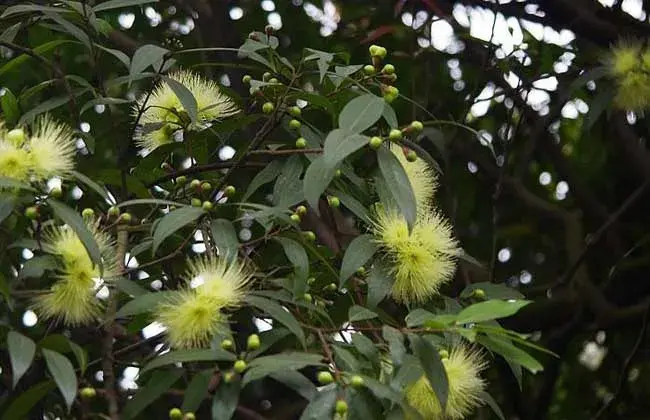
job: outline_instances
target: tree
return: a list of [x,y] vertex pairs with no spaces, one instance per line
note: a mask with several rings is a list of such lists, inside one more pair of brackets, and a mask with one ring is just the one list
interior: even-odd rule
[[648,153],[642,139],[647,133],[647,27],[641,1],[528,2],[448,1],[253,2],[112,0],[104,1],[8,2],[0,18],[1,85],[0,174],[0,281],[2,297],[2,418],[234,418],[238,419],[405,418],[645,418],[644,355],[649,289],[646,285],[645,195],[648,183]]

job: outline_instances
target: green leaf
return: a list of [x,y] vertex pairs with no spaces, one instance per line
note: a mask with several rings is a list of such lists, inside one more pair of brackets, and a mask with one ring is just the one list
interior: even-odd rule
[[424,309],[420,308],[416,308],[409,313],[405,318],[406,323],[408,327],[411,327],[423,325],[425,321],[435,318],[434,314]]
[[610,86],[606,86],[605,88],[599,89],[596,95],[589,103],[589,110],[585,118],[585,122],[582,128],[583,132],[588,132],[593,126],[599,118],[613,102],[616,92],[614,88]]
[[361,64],[358,65],[340,66],[335,66],[335,74],[330,74],[329,77],[332,81],[334,85],[338,88],[344,80],[350,76],[360,70],[364,66]]
[[145,385],[139,388],[135,396],[127,402],[122,412],[122,419],[127,420],[135,418],[139,414],[148,406],[155,401],[177,381],[183,374],[183,369],[175,369],[173,370],[154,372],[149,380]]
[[88,177],[82,173],[73,170],[71,173],[76,179],[84,184],[90,188],[107,201],[109,198],[105,188],[104,188]]
[[242,198],[242,201],[246,201],[250,196],[262,186],[272,181],[279,176],[280,172],[284,166],[282,161],[278,160],[274,160],[264,167],[251,181],[245,193]]
[[498,404],[490,394],[482,390],[479,394],[479,399],[487,403],[495,414],[500,420],[506,420],[506,419]]
[[410,341],[412,350],[419,360],[427,378],[439,401],[444,410],[446,406],[449,392],[449,386],[447,374],[437,349],[428,341],[416,335],[410,335]]
[[162,355],[158,356],[142,368],[140,375],[141,374],[153,369],[170,364],[187,362],[208,361],[233,361],[237,359],[234,354],[218,348],[213,349],[191,349],[171,351]]
[[12,178],[0,176],[0,189],[20,189],[29,191],[36,192],[36,190],[28,184],[12,179]]
[[354,322],[376,318],[378,315],[374,312],[364,307],[357,305],[353,305],[348,312],[348,317],[350,322]]
[[[65,96],[56,97],[42,102],[38,105],[32,108],[21,116],[19,120],[18,125],[22,125],[31,120],[36,116],[40,114],[48,112],[54,109],[66,104],[71,100],[71,96],[67,95],[63,95]],[[89,89],[84,89],[77,92],[75,96],[80,96]]]
[[42,353],[46,362],[47,368],[64,398],[69,411],[76,395],[78,386],[76,374],[73,366],[69,359],[59,353],[43,348]]
[[351,211],[360,219],[367,224],[371,224],[371,219],[365,206],[355,198],[342,191],[335,189],[333,189],[331,194],[339,198],[342,205]]
[[65,9],[61,7],[56,7],[42,6],[34,4],[20,4],[6,8],[0,18],[5,18],[11,15],[20,13],[31,12],[47,12],[45,11],[56,12],[65,11]]
[[322,359],[322,355],[318,354],[295,352],[288,352],[273,355],[258,357],[251,361],[245,374],[242,381],[244,385],[250,382],[264,377],[272,373],[280,371],[287,371],[291,370],[296,371],[308,366],[323,366]]
[[232,418],[238,403],[241,385],[239,381],[233,381],[229,383],[222,382],[217,389],[213,398],[211,411],[212,419],[230,419]]
[[202,208],[192,207],[183,207],[170,212],[160,219],[159,223],[155,224],[152,233],[153,240],[152,247],[152,254],[155,254],[157,250],[163,241],[178,230],[200,218],[205,212]]
[[386,266],[380,261],[376,261],[371,269],[367,279],[368,287],[367,305],[371,307],[376,307],[390,292],[393,285],[393,281],[389,275],[389,272]]
[[506,301],[494,299],[488,301],[480,302],[472,305],[462,310],[457,316],[456,322],[459,324],[474,323],[507,317],[512,315],[519,311],[522,307],[528,305],[531,301],[523,300],[512,300]]
[[[294,240],[282,237],[277,237],[276,241],[280,243],[283,248],[285,254],[289,260],[293,265],[296,278],[296,283],[306,285],[306,280],[309,274],[309,261],[307,253],[301,244]],[[299,287],[297,291],[294,287],[294,296],[301,297],[304,293],[304,287]]]
[[211,231],[214,244],[217,248],[218,253],[220,257],[230,260],[234,260],[238,257],[239,241],[233,224],[230,220],[224,219],[216,219],[211,221]]
[[4,120],[10,125],[16,124],[20,116],[20,111],[17,99],[10,89],[5,88],[4,94],[0,98],[0,104],[2,109]]
[[322,156],[319,156],[311,162],[305,173],[303,181],[303,187],[305,199],[315,212],[319,215],[319,209],[318,204],[320,197],[327,188],[334,177],[337,168],[327,167]]
[[211,380],[214,375],[214,369],[208,369],[195,374],[185,390],[183,403],[181,408],[183,412],[194,412],[198,410],[203,401],[208,396],[208,390]]
[[82,375],[84,374],[88,364],[88,355],[85,349],[80,346],[71,340],[67,338],[67,342],[71,351],[72,351],[76,358]]
[[397,365],[401,365],[405,355],[406,355],[406,349],[404,345],[404,337],[402,333],[398,330],[385,324],[382,328],[382,333],[383,337],[387,342],[389,346],[389,353],[394,364]]
[[354,133],[349,133],[343,129],[335,129],[329,133],[325,140],[323,154],[324,163],[327,168],[332,168],[336,169],[340,162],[344,160],[348,156],[367,145],[369,141],[369,137]]
[[499,337],[483,335],[478,335],[476,339],[477,342],[490,350],[503,356],[506,360],[521,366],[525,368],[534,374],[543,370],[543,366],[534,358],[531,355],[515,346],[508,340]]
[[336,365],[343,370],[350,372],[359,372],[361,369],[360,364],[356,357],[350,351],[343,347],[337,345],[333,345],[332,348],[335,358]]
[[28,414],[35,405],[55,388],[55,385],[53,381],[47,380],[49,381],[40,382],[19,395],[6,409],[2,418],[2,420],[13,420],[27,418]]
[[340,276],[340,285],[342,286],[349,277],[353,274],[369,260],[376,253],[377,249],[372,236],[372,235],[367,234],[357,236],[348,246],[342,261]]
[[300,420],[321,420],[331,418],[333,413],[337,397],[337,389],[334,387],[329,387],[319,392],[307,406],[301,415]]
[[330,64],[334,57],[334,55],[330,53],[309,48],[306,48],[306,51],[313,53],[308,56],[304,58],[304,61],[317,60],[317,64],[319,71],[320,81],[321,85],[322,83],[330,65]]
[[471,296],[475,289],[482,289],[488,299],[524,299],[525,297],[523,294],[516,290],[503,284],[488,282],[471,283],[461,292],[460,297],[467,298]]
[[130,58],[124,53],[121,51],[114,49],[108,48],[99,44],[94,44],[95,46],[108,53],[112,55],[120,61],[128,69],[130,68],[131,62]]
[[303,200],[303,193],[301,188],[302,184],[300,178],[303,170],[303,166],[299,155],[292,155],[285,163],[279,175],[276,180],[273,191],[273,201],[276,206],[281,207],[289,207]]
[[192,92],[185,86],[179,82],[173,79],[166,76],[160,76],[164,81],[172,90],[181,103],[183,108],[190,118],[191,122],[193,123],[197,122],[198,114],[198,108],[197,101]]
[[45,11],[44,15],[51,19],[61,26],[64,31],[80,41],[89,49],[91,44],[90,39],[86,33],[78,27],[65,19],[62,16],[55,12]]
[[159,0],[109,0],[111,1],[106,1],[99,4],[93,7],[94,13],[113,9],[126,7],[145,4],[152,3],[157,3]]
[[[144,71],[148,67],[161,61],[165,55],[169,53],[169,50],[150,44],[146,44],[136,50],[131,61],[131,65],[129,75],[133,76]],[[155,72],[159,70],[158,68],[154,68]]]
[[14,389],[20,379],[26,372],[32,363],[36,349],[35,343],[29,338],[14,331],[10,331],[7,336],[7,345],[10,361],[12,368],[12,375],[13,379],[12,386]]
[[360,133],[367,129],[377,122],[384,112],[384,107],[385,101],[381,98],[373,94],[365,94],[355,98],[346,104],[339,116],[339,127],[351,134],[355,134]]
[[15,24],[10,26],[0,34],[0,41],[11,42],[13,42],[15,38],[20,30],[22,26],[22,22],[19,22]]
[[132,297],[136,297],[144,295],[150,293],[148,290],[138,285],[135,281],[128,278],[122,277],[118,277],[111,280],[112,284],[114,284],[116,288],[128,295]]
[[378,164],[383,178],[386,182],[386,186],[397,204],[410,227],[414,225],[417,211],[416,206],[416,201],[411,184],[404,169],[396,156],[385,147],[380,147],[377,151]]
[[272,318],[278,321],[290,330],[299,340],[304,347],[306,345],[304,333],[299,323],[296,319],[293,314],[285,310],[282,306],[271,300],[257,296],[249,295],[244,299],[248,304],[255,307],[268,314]]
[[291,370],[287,370],[283,371],[279,371],[269,374],[268,376],[290,388],[307,400],[310,401],[317,392],[316,386],[312,382],[299,372]]
[[57,262],[53,255],[41,255],[40,256],[36,256],[25,262],[20,272],[18,277],[19,279],[32,278],[41,278],[46,270],[54,270],[57,266]]
[[93,262],[101,266],[101,253],[94,236],[87,226],[82,217],[74,210],[62,203],[52,199],[48,199],[47,202],[55,215],[71,228],[75,232],[79,239],[83,244]]
[[12,212],[14,208],[16,200],[14,196],[6,194],[0,194],[0,223],[2,223]]
[[129,99],[118,98],[108,97],[101,97],[89,101],[84,104],[81,108],[80,113],[81,114],[97,105],[117,105],[129,103],[132,103],[133,101]]
[[[13,70],[32,58],[32,56],[27,54],[21,54],[21,55],[13,59],[0,68],[0,76],[5,73]],[[38,46],[32,49],[35,54],[39,55],[49,51],[63,44],[70,43],[76,43],[76,41],[68,40],[64,40],[54,40]],[[8,9],[4,12],[7,13]]]
[[390,128],[393,129],[398,128],[398,122],[396,114],[394,110],[391,105],[386,102],[384,102],[384,108],[382,114],[382,116]]
[[379,361],[380,359],[379,349],[375,343],[367,337],[361,333],[355,333],[351,335],[352,343],[359,352],[363,355],[369,360],[375,362]]
[[173,297],[178,292],[172,291],[160,291],[158,292],[152,292],[137,296],[132,300],[128,302],[117,311],[116,318],[121,318],[153,311],[157,305]]

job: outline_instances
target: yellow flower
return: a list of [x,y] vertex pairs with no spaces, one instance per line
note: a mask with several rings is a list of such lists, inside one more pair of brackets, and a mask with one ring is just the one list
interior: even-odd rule
[[44,250],[56,256],[59,264],[59,275],[53,286],[44,294],[36,298],[35,307],[38,312],[47,319],[52,318],[60,320],[67,325],[86,325],[95,321],[101,310],[101,302],[96,296],[98,286],[102,285],[105,279],[109,279],[117,274],[117,263],[112,241],[109,235],[101,232],[94,226],[89,226],[99,247],[102,257],[103,272],[100,272],[100,267],[92,261],[82,242],[74,231],[66,225],[52,228],[44,233],[43,244]]
[[616,81],[617,89],[614,101],[615,105],[620,108],[630,110],[642,110],[650,107],[650,52],[638,42],[630,41],[620,42],[611,49],[607,62],[608,69],[611,75]]
[[0,138],[0,176],[7,177],[21,181],[25,181],[29,179],[31,167],[30,162],[30,157],[28,151],[20,147],[18,147],[5,140]]
[[429,211],[429,206],[438,187],[436,174],[429,164],[419,157],[413,162],[409,162],[402,151],[401,147],[394,146],[390,149],[400,162],[406,173],[409,180],[416,199],[418,213]]
[[453,420],[462,419],[471,413],[474,409],[482,404],[481,393],[485,387],[485,383],[479,373],[487,366],[478,351],[469,349],[463,345],[459,345],[451,350],[449,357],[443,360],[448,379],[449,389],[447,404],[443,413],[441,405],[427,378],[423,376],[417,381],[406,389],[406,398],[409,404],[419,412],[423,418],[429,420],[448,419]]
[[134,109],[136,116],[144,104],[145,108],[139,122],[145,126],[149,125],[158,126],[156,130],[144,133],[137,141],[139,146],[150,151],[162,145],[173,141],[173,132],[178,129],[201,130],[206,122],[234,115],[240,111],[233,100],[222,92],[217,84],[189,71],[179,71],[169,74],[170,78],[185,86],[193,95],[197,102],[198,116],[198,122],[188,125],[189,121],[182,103],[168,83],[162,82],[155,88],[151,95],[142,95]]
[[185,279],[191,286],[196,288],[198,294],[209,296],[214,301],[217,306],[225,308],[230,308],[239,306],[245,294],[247,285],[251,279],[251,274],[244,265],[236,261],[231,263],[224,259],[211,258],[207,257],[202,257],[189,261],[188,270],[185,275]]
[[53,176],[64,177],[68,176],[74,168],[75,146],[73,130],[65,124],[58,123],[46,116],[37,121],[33,135],[30,138],[28,144],[30,154],[32,170],[36,178],[43,180]]
[[423,303],[439,292],[440,286],[452,278],[455,271],[456,264],[455,257],[459,251],[456,240],[452,236],[451,227],[445,219],[433,210],[419,215],[410,234],[405,218],[394,210],[379,210],[376,215],[373,230],[375,240],[388,259],[394,279],[391,295],[397,301],[407,303]]
[[621,42],[611,49],[611,54],[608,60],[609,62],[609,71],[615,76],[624,76],[629,72],[637,70],[641,63],[640,56],[641,58],[641,47],[638,43],[625,42]]
[[158,306],[155,312],[155,319],[166,327],[167,338],[171,346],[177,348],[185,348],[206,347],[210,341],[222,328],[227,318],[221,311],[221,307],[208,295],[199,293],[195,290],[188,289],[174,294],[174,296]]
[[634,71],[622,76],[618,83],[618,89],[614,101],[619,108],[630,110],[642,110],[650,107],[650,74],[643,71]]

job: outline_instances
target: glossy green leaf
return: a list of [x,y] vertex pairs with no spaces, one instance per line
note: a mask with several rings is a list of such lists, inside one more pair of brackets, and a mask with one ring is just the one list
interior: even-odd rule
[[366,207],[354,197],[337,189],[332,189],[332,195],[338,197],[342,205],[353,213],[362,221],[367,224],[371,224],[369,213]]
[[376,261],[373,265],[370,271],[367,279],[368,287],[367,305],[371,307],[376,307],[390,292],[393,285],[393,281],[390,276],[387,268],[381,261]]
[[360,133],[367,129],[377,122],[382,115],[384,108],[385,101],[381,98],[372,94],[365,94],[355,98],[346,104],[339,116],[339,127],[351,134]]
[[55,270],[58,266],[57,261],[54,256],[50,255],[40,255],[32,258],[26,261],[23,265],[22,269],[20,270],[18,278],[20,279],[33,278],[41,278],[47,270]]
[[480,400],[486,402],[488,406],[492,409],[493,413],[501,420],[506,420],[506,418],[500,408],[498,404],[490,394],[484,391],[482,391],[479,395]]
[[12,387],[15,387],[20,379],[30,367],[34,357],[36,349],[35,343],[29,338],[21,334],[14,331],[10,331],[7,336],[7,345],[10,361],[12,368]]
[[153,240],[152,247],[152,254],[155,254],[157,250],[164,240],[185,226],[194,222],[206,213],[202,208],[192,207],[183,207],[170,212],[160,219],[159,223],[155,224],[152,233]]
[[376,318],[378,315],[374,312],[366,308],[359,305],[354,305],[349,308],[348,314],[348,318],[350,322],[354,322],[371,319]]
[[281,237],[275,238],[282,246],[285,254],[294,267],[294,271],[296,278],[296,282],[300,282],[304,287],[294,288],[294,296],[302,297],[305,291],[304,288],[309,272],[309,261],[308,256],[303,246],[298,242],[292,239]]
[[272,355],[259,357],[251,361],[242,381],[245,384],[264,377],[274,372],[291,370],[296,371],[308,366],[323,366],[322,359],[322,355],[310,353],[288,352]]
[[19,119],[20,115],[20,110],[17,99],[10,89],[5,88],[4,94],[0,98],[0,104],[3,114],[4,121],[10,125],[16,124]]
[[223,382],[219,384],[212,401],[212,407],[211,409],[212,419],[230,419],[232,418],[238,403],[241,385],[239,381],[232,381],[234,382],[227,383]]
[[[146,44],[137,49],[133,56],[129,73],[131,77],[142,72],[150,66],[159,63],[169,52],[169,50],[150,44]],[[155,72],[159,70],[158,68],[154,68]]]
[[303,181],[303,188],[305,199],[318,215],[319,213],[318,203],[322,194],[323,194],[334,177],[336,170],[335,168],[327,167],[322,156],[320,156],[313,160],[307,169]]
[[[0,76],[17,68],[32,58],[32,56],[27,54],[22,54],[14,58],[0,68]],[[34,48],[32,50],[35,54],[40,55],[49,51],[63,44],[70,43],[76,43],[76,41],[69,40],[55,40],[45,43]],[[7,13],[8,9],[4,12]]]
[[474,323],[507,317],[512,315],[519,311],[522,307],[528,305],[531,301],[523,300],[509,300],[507,301],[495,299],[474,304],[464,309],[457,315],[456,322],[459,324]]
[[50,380],[41,382],[31,387],[16,398],[6,409],[2,418],[2,420],[14,420],[26,418],[32,409],[37,403],[51,392],[56,386],[54,382]]
[[274,372],[268,375],[271,378],[279,382],[292,389],[304,398],[309,401],[314,397],[317,392],[316,386],[300,372],[292,370],[286,370]]
[[321,420],[331,418],[333,413],[337,397],[337,389],[333,387],[329,387],[320,391],[307,406],[301,415],[300,420]]
[[211,221],[211,227],[212,239],[220,257],[230,260],[234,260],[238,257],[239,241],[233,223],[227,219],[216,219]]
[[69,34],[75,38],[80,41],[88,48],[90,48],[91,43],[88,35],[81,29],[69,21],[64,18],[58,13],[49,11],[45,11],[44,15],[51,19],[62,27],[63,31]]
[[93,7],[94,12],[98,12],[127,7],[132,6],[141,5],[151,3],[157,3],[159,0],[110,0],[108,1],[102,2]]
[[200,406],[205,398],[208,396],[209,386],[212,379],[215,374],[214,369],[209,369],[196,373],[193,377],[185,390],[183,403],[181,408],[183,412],[195,412]]
[[382,326],[382,335],[388,344],[389,348],[389,352],[391,359],[395,365],[401,365],[405,355],[406,355],[406,349],[404,345],[404,335],[398,330],[394,328],[387,325]]
[[137,296],[132,300],[128,302],[119,309],[116,314],[116,319],[153,311],[157,305],[172,298],[176,292],[172,291],[160,291],[158,292],[153,292]]
[[377,151],[377,159],[380,170],[387,187],[410,227],[414,225],[417,213],[415,196],[410,182],[404,169],[396,156],[385,147],[380,147]]
[[299,323],[294,316],[294,315],[287,311],[279,304],[271,300],[258,296],[248,295],[245,299],[246,303],[266,313],[272,318],[279,322],[289,329],[299,340],[305,347],[305,335]]
[[46,363],[47,368],[64,398],[69,411],[77,393],[78,383],[74,368],[68,358],[59,353],[43,348],[42,353]]
[[111,280],[117,289],[128,295],[132,297],[136,297],[150,293],[150,291],[137,284],[136,281],[123,277],[118,277]]
[[361,366],[359,362],[352,352],[346,348],[338,345],[332,346],[333,353],[335,357],[336,366],[340,369],[350,372],[358,372],[361,370]]
[[369,141],[369,137],[354,133],[350,133],[343,129],[335,129],[329,133],[325,140],[323,152],[323,159],[326,167],[336,169],[340,162],[353,153],[367,145]]
[[192,92],[185,86],[181,83],[169,77],[165,76],[161,76],[162,80],[170,87],[183,106],[183,110],[187,113],[190,119],[193,123],[197,122],[198,116],[198,108],[197,101]]
[[156,357],[141,369],[140,375],[148,371],[159,367],[175,363],[206,361],[234,361],[236,358],[234,354],[218,348],[212,349],[195,349],[175,350]]
[[494,336],[479,335],[476,339],[477,342],[490,350],[501,355],[507,360],[511,362],[522,366],[534,374],[543,370],[543,366],[534,358],[528,353],[513,345],[509,340]]
[[0,224],[11,214],[14,209],[15,205],[15,197],[12,195],[4,194],[0,194]]
[[346,280],[367,262],[376,253],[377,249],[376,244],[374,243],[372,235],[366,234],[358,236],[350,242],[345,252],[341,266],[340,279],[340,285],[345,284]]
[[461,292],[460,297],[465,298],[470,297],[476,288],[485,291],[485,296],[489,299],[525,299],[524,295],[515,289],[507,286],[505,284],[488,282],[479,282],[477,283],[471,283]]
[[428,341],[416,335],[410,335],[410,341],[411,347],[421,364],[426,376],[442,407],[446,407],[449,391],[449,384],[447,374],[437,349]]
[[298,155],[293,155],[286,161],[275,182],[273,192],[273,201],[276,206],[283,207],[288,207],[293,206],[304,199],[302,188],[302,183],[300,179],[303,169],[303,165],[301,159]]
[[398,128],[398,120],[395,112],[392,106],[386,102],[384,104],[384,108],[382,114],[382,116],[390,128],[393,129]]
[[142,386],[138,390],[134,397],[128,400],[121,414],[123,420],[128,420],[136,418],[142,411],[159,398],[183,375],[183,369],[174,369],[172,370],[154,372],[149,380]]
[[87,226],[86,223],[78,213],[66,205],[53,199],[49,199],[46,201],[56,216],[71,228],[77,235],[87,251],[92,261],[96,264],[101,265],[101,253],[94,236]]
[[374,362],[378,362],[380,358],[379,350],[376,344],[371,340],[367,337],[361,333],[355,333],[351,335],[352,343],[357,350],[369,360]]
[[262,186],[272,181],[278,177],[284,165],[282,161],[278,160],[274,160],[267,165],[260,171],[256,175],[251,181],[245,193],[242,198],[242,201],[246,201],[250,196]]

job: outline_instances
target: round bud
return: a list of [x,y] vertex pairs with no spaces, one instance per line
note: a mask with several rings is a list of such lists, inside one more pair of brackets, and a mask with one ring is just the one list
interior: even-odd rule
[[312,300],[312,295],[308,293],[305,293],[303,296],[304,300],[308,302],[311,302]]
[[202,201],[200,199],[196,198],[192,198],[190,204],[194,207],[201,207],[202,205]]
[[422,131],[424,127],[422,123],[422,122],[416,120],[416,121],[411,122],[410,126],[411,130],[415,131],[416,132],[420,132]]
[[389,134],[389,139],[392,141],[402,140],[402,134],[401,130],[397,129],[392,129]]
[[226,372],[223,376],[223,379],[225,383],[231,383],[235,378],[235,373],[231,371],[228,371],[230,372]]
[[294,117],[298,117],[301,116],[301,111],[300,107],[296,106],[293,106],[289,108],[289,114]]
[[234,350],[234,344],[232,340],[228,339],[224,339],[220,344],[221,348],[225,350]]
[[254,351],[260,348],[260,338],[257,334],[253,334],[248,337],[247,342],[247,350],[250,351]]
[[384,94],[383,98],[386,103],[390,104],[398,97],[385,93],[387,94]]
[[85,387],[81,389],[79,393],[81,398],[90,399],[95,397],[96,395],[96,391],[94,388],[90,387]]
[[242,360],[237,360],[234,364],[234,369],[236,372],[241,374],[242,373],[247,369],[247,365],[246,361]]
[[298,223],[301,221],[301,216],[295,213],[291,215],[290,218],[293,222]]
[[415,162],[418,158],[418,156],[416,152],[412,150],[409,150],[406,154],[406,158],[408,162]]
[[181,410],[178,408],[172,408],[169,412],[169,419],[172,420],[182,420],[183,415]]
[[382,69],[382,73],[387,74],[394,74],[395,72],[395,67],[391,64],[386,64]]
[[213,209],[213,205],[212,202],[208,201],[204,201],[202,204],[202,208],[206,211],[209,211]]
[[190,187],[194,189],[199,189],[201,186],[201,181],[197,179],[191,180]]
[[267,81],[272,78],[272,74],[269,72],[264,72],[262,78],[263,81]]
[[244,75],[242,79],[242,82],[245,84],[250,84],[252,77],[249,75]]
[[327,291],[331,292],[336,291],[338,287],[337,287],[336,283],[330,283],[324,287],[324,290]]
[[376,70],[374,66],[369,64],[367,66],[366,64],[363,68],[364,73],[369,76],[374,75],[376,72]]
[[348,410],[348,405],[346,401],[342,400],[338,400],[335,406],[335,410],[337,414],[342,415],[346,414]]
[[185,176],[180,176],[175,179],[175,183],[180,186],[182,186],[186,184],[187,182],[187,177]]
[[387,53],[387,52],[386,48],[380,46],[378,52],[377,57],[382,58],[382,59],[386,57]]
[[289,122],[289,128],[293,130],[299,130],[301,126],[301,125],[300,121],[294,119]]
[[234,186],[230,185],[228,185],[224,190],[224,195],[227,197],[231,197],[236,193],[236,189]]
[[326,305],[325,301],[321,300],[317,300],[319,301],[316,301],[316,306],[322,309],[323,309],[327,306]]
[[307,212],[307,208],[303,205],[297,206],[295,211],[298,215],[302,216],[306,214]]
[[350,386],[352,386],[354,388],[359,388],[363,386],[364,384],[364,380],[361,376],[357,375],[353,375],[350,381]]
[[396,97],[399,95],[399,89],[393,86],[388,86],[385,90],[387,94]]
[[484,290],[479,288],[477,289],[475,289],[472,294],[477,298],[481,298],[479,299],[485,298],[486,295]]
[[340,205],[340,201],[338,197],[334,196],[329,196],[328,198],[328,202],[331,208],[338,208]]
[[269,114],[273,112],[275,108],[273,103],[269,102],[267,102],[263,104],[262,108],[262,112],[266,114]]
[[25,209],[24,214],[28,219],[32,220],[36,220],[39,216],[39,212],[38,208],[34,206],[30,206]]
[[366,271],[365,267],[361,266],[356,270],[356,274],[360,276],[364,276],[366,273]]
[[314,232],[310,231],[305,231],[302,233],[306,240],[310,242],[314,242],[316,240],[316,236]]
[[108,209],[107,214],[110,217],[115,217],[119,216],[120,212],[120,209],[116,206],[112,206]]
[[128,224],[132,221],[132,217],[130,213],[126,212],[121,215],[120,216],[118,220],[119,223],[124,224]]
[[369,48],[369,52],[370,56],[374,57],[378,57],[380,55],[381,49],[382,47],[372,44]]
[[313,285],[315,283],[316,279],[313,277],[311,277],[307,279],[307,284],[309,285]]
[[369,144],[370,147],[375,150],[379,149],[380,148],[383,142],[383,140],[381,137],[375,136],[370,139]]
[[450,356],[449,355],[448,351],[443,349],[444,350],[439,350],[439,354],[441,359],[446,359]]
[[269,83],[274,84],[278,84],[279,82],[280,81],[276,78],[271,78],[269,81]]
[[93,209],[91,208],[84,208],[82,211],[82,217],[85,218],[91,218],[95,216],[95,213]]
[[13,129],[6,133],[5,138],[8,142],[17,147],[18,147],[22,146],[26,138],[26,136],[24,130],[17,128],[18,129]]
[[338,179],[339,178],[342,176],[342,171],[339,169],[338,168],[335,172],[334,177]]
[[295,145],[296,148],[301,149],[305,148],[307,146],[307,142],[305,138],[301,137],[296,140]]
[[327,385],[332,383],[334,380],[333,375],[328,371],[322,371],[318,373],[317,378],[318,382],[323,385]]
[[62,189],[59,187],[55,187],[50,190],[49,195],[54,198],[60,198],[63,194]]
[[203,192],[209,192],[211,189],[212,191],[212,185],[208,182],[203,182],[200,187]]
[[196,417],[194,413],[190,412],[184,414],[183,420],[196,420]]

